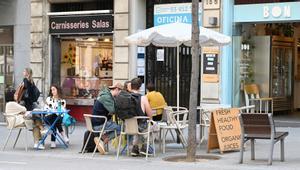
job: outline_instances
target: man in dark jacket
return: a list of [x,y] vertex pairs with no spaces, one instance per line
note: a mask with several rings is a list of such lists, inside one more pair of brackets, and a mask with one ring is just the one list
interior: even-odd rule
[[[95,142],[96,144],[99,142],[99,146],[98,144],[97,147],[100,153],[102,154],[106,153],[104,148],[103,143],[107,143],[107,142],[115,137],[115,130],[118,136],[119,135],[121,130],[121,126],[111,120],[112,116],[115,112],[115,105],[114,98],[112,97],[119,95],[120,92],[122,88],[122,86],[119,82],[114,85],[109,87],[102,90],[101,90],[95,103],[93,107],[93,113],[91,114],[98,116],[104,116],[107,118],[107,122],[104,129],[105,133],[102,137],[100,141],[100,143],[97,138],[95,138]],[[94,118],[92,118],[92,125],[95,130],[101,130],[103,126],[104,122],[104,119]]]

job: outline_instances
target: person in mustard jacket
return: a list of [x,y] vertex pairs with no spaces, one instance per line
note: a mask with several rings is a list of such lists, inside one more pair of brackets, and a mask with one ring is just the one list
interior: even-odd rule
[[162,118],[162,114],[165,106],[166,108],[167,104],[163,96],[160,92],[156,91],[155,92],[155,88],[154,84],[150,83],[148,83],[146,87],[147,88],[147,92],[146,97],[147,97],[153,112],[153,115],[152,119],[155,121],[160,121]]

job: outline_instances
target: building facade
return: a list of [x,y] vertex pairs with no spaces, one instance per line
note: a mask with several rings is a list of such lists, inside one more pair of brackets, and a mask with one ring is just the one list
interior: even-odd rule
[[[299,41],[299,14],[297,11],[299,8],[300,2],[284,0],[278,1],[265,1],[261,0],[253,1],[248,1],[236,0],[233,9],[234,13],[233,18],[233,55],[235,63],[233,65],[234,74],[233,93],[233,105],[243,105],[243,84],[256,83],[260,88],[261,96],[273,98],[274,111],[286,113],[291,112],[300,107],[298,94],[299,92]],[[252,11],[256,11],[254,14]]]
[[[145,1],[113,0],[51,0],[47,1],[43,0],[31,0],[31,21],[32,25],[31,34],[31,45],[32,53],[31,66],[37,74],[35,78],[39,79],[42,82],[40,87],[45,95],[48,93],[50,85],[54,83],[61,86],[68,104],[68,108],[74,112],[87,113],[91,111],[94,101],[101,87],[111,85],[116,82],[123,82],[136,76],[136,60],[129,57],[137,48],[129,45],[124,41],[125,37],[139,29],[145,29]],[[76,117],[82,121],[82,116]]]
[[[176,74],[175,62],[172,58],[176,52],[176,48],[163,48],[164,54],[162,62],[157,59],[157,50],[162,48],[151,46],[144,48],[139,48],[133,45],[129,45],[124,41],[125,37],[140,30],[161,24],[173,22],[190,22],[191,11],[189,6],[192,0],[159,0],[155,1],[141,0],[57,0],[31,0],[31,53],[30,62],[35,74],[35,80],[40,81],[39,87],[46,95],[51,83],[60,84],[68,100],[69,107],[76,111],[83,112],[90,112],[93,101],[100,87],[106,85],[110,85],[114,82],[123,82],[137,76],[141,77],[145,83],[150,82],[154,83],[157,87],[166,97],[169,105],[176,105]],[[277,106],[279,110],[298,108],[299,99],[294,95],[298,90],[298,83],[294,77],[298,75],[297,66],[297,48],[298,32],[297,15],[293,11],[299,2],[279,1],[265,1],[261,0],[255,1],[230,0],[226,1],[216,0],[204,0],[199,2],[200,10],[200,22],[202,26],[216,30],[232,37],[232,44],[224,47],[203,48],[201,65],[198,103],[210,103],[237,106],[243,105],[243,84],[248,83],[256,83],[261,84],[263,95],[278,98],[279,92],[270,88],[272,84],[283,90],[290,95],[285,99],[281,98],[277,103],[285,103],[285,106]],[[261,57],[255,58],[254,53],[260,57],[258,49],[251,51],[252,47],[259,46],[255,36],[269,36],[271,44],[271,36],[278,35],[282,37],[281,33],[270,34],[271,29],[277,25],[284,27],[292,24],[293,32],[293,41],[294,49],[290,59],[277,61],[280,63],[287,62],[286,67],[279,66],[281,71],[279,77],[288,77],[275,80],[271,80],[272,74],[271,55],[263,61],[269,63],[269,69],[255,71],[256,68],[265,68],[252,63],[260,63]],[[182,77],[180,85],[180,102],[182,106],[188,107],[191,58],[190,47],[180,46],[180,73]],[[262,7],[262,12],[255,15],[249,15],[250,11]],[[253,54],[248,64],[242,56]],[[207,60],[214,60],[213,68],[208,65]],[[262,77],[258,72],[264,72],[266,77]],[[268,86],[261,80],[268,80]],[[289,72],[284,76],[282,72]],[[265,49],[271,51],[271,47]]]
[[[24,68],[30,66],[30,53],[31,55],[30,46],[30,0],[4,0],[0,2],[0,9],[1,13],[0,18],[0,112],[4,112],[6,101],[12,100],[13,89],[22,81]],[[0,121],[2,121],[2,114],[0,114]]]
[[[172,8],[176,6],[186,9],[185,14],[191,24],[191,0],[179,1],[163,0],[157,1],[135,0],[87,0],[51,0],[47,1],[41,0],[31,0],[31,55],[31,66],[35,74],[35,79],[41,82],[39,87],[44,95],[48,93],[50,84],[55,83],[61,85],[67,100],[68,107],[75,112],[91,112],[93,102],[101,86],[110,85],[114,82],[123,82],[137,76],[144,80],[144,83],[151,82],[166,96],[169,105],[175,105],[176,95],[176,80],[173,84],[176,63],[172,56],[175,52],[176,48],[166,48],[164,58],[171,63],[156,61],[156,47],[139,48],[134,45],[129,45],[124,41],[125,37],[140,30],[157,25],[154,16],[159,16],[155,9],[162,7]],[[202,79],[199,84],[199,91],[198,102],[221,104],[231,104],[230,90],[220,90],[230,88],[232,78],[230,63],[232,56],[222,54],[226,49],[216,47],[212,48],[203,48],[202,52],[206,59],[201,62],[213,59],[215,63],[213,67],[203,64],[200,71]],[[229,34],[232,30],[224,27],[226,21],[221,14],[225,5],[220,1],[207,1],[199,2],[200,23],[204,26],[222,32],[227,31]],[[191,64],[191,49],[187,47],[180,47],[181,64],[180,71],[182,77],[180,85],[180,105],[188,107]],[[180,11],[173,11],[173,15],[178,18]],[[171,69],[161,69],[166,63]],[[207,69],[215,69],[211,72]],[[109,25],[106,29],[105,25]]]

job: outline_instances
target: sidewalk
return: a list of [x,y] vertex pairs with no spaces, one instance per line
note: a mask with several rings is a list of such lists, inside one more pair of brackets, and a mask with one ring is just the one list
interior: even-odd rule
[[[239,152],[232,152],[221,154],[216,151],[211,155],[216,155],[222,158],[219,160],[211,160],[194,163],[182,163],[166,162],[162,160],[164,157],[178,155],[186,154],[186,151],[181,148],[181,145],[173,144],[167,145],[166,154],[161,154],[156,145],[157,151],[156,157],[150,157],[148,162],[144,160],[144,157],[129,157],[124,155],[120,156],[119,160],[116,160],[116,154],[114,149],[110,149],[109,155],[100,155],[96,153],[94,158],[91,157],[91,153],[88,153],[83,156],[78,153],[82,147],[83,134],[85,130],[85,126],[77,126],[73,134],[70,135],[70,145],[68,149],[64,149],[61,147],[54,149],[50,149],[50,137],[47,138],[46,146],[46,150],[35,150],[32,148],[33,144],[32,133],[28,132],[29,151],[25,153],[24,144],[24,132],[20,137],[19,141],[15,149],[12,149],[13,142],[9,143],[5,151],[0,153],[0,169],[7,167],[7,169],[19,169],[14,167],[18,167],[20,163],[23,165],[21,169],[39,169],[42,163],[43,169],[51,169],[51,164],[56,163],[59,168],[54,169],[92,169],[90,168],[113,169],[144,169],[142,170],[151,169],[173,169],[171,170],[180,169],[226,169],[230,170],[235,169],[246,169],[253,170],[262,169],[260,170],[271,169],[286,170],[299,169],[300,161],[300,145],[300,128],[289,128],[291,127],[278,128],[278,132],[280,130],[289,131],[290,135],[286,138],[285,147],[285,152],[286,162],[280,162],[280,148],[279,143],[275,145],[274,152],[274,160],[272,166],[268,166],[267,162],[269,147],[267,141],[259,140],[256,143],[256,161],[250,161],[250,144],[247,144],[244,156],[244,164],[238,164]],[[0,126],[0,142],[1,150],[8,132],[5,126]],[[197,146],[197,154],[206,154],[206,144],[202,144],[201,147]],[[18,131],[15,131],[12,136],[16,137]],[[18,162],[12,162],[15,158]],[[62,168],[66,166],[70,168]]]

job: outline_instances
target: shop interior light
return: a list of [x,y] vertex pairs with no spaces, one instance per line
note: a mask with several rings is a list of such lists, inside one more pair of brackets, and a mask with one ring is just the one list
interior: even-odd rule
[[110,39],[108,38],[106,38],[102,41],[106,42],[110,42]]
[[88,40],[86,41],[97,41],[97,39],[92,37],[90,37],[86,39]]

